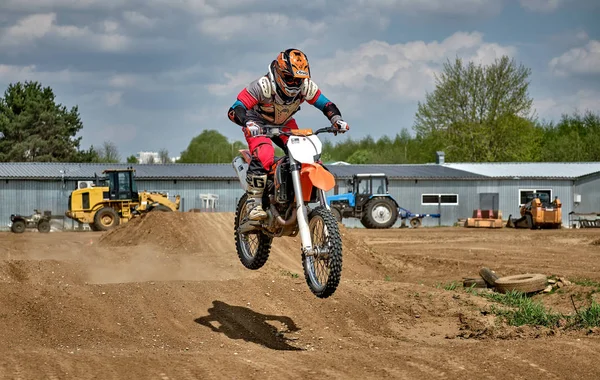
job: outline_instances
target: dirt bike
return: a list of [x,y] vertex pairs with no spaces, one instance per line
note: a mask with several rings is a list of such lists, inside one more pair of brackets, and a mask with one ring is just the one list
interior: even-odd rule
[[[269,137],[284,151],[285,155],[276,158],[269,171],[262,201],[263,208],[268,216],[265,220],[253,221],[248,219],[246,207],[247,194],[242,195],[238,203],[235,216],[235,240],[237,253],[241,262],[246,268],[254,270],[261,268],[268,260],[273,239],[277,237],[296,237],[299,233],[301,240],[301,257],[305,279],[312,293],[320,298],[327,298],[335,292],[340,282],[342,267],[342,242],[338,224],[326,201],[326,192],[335,187],[335,178],[322,164],[320,160],[322,144],[317,135],[324,132],[336,134],[342,132],[333,127],[322,128],[314,132],[310,129],[294,129],[286,131],[276,126],[264,126],[262,135]],[[236,171],[243,190],[247,188],[246,175],[252,156],[249,150],[240,150],[240,155],[235,158],[232,163]],[[283,144],[280,136],[288,136],[287,144]],[[311,208],[310,204],[316,203],[316,207]]]

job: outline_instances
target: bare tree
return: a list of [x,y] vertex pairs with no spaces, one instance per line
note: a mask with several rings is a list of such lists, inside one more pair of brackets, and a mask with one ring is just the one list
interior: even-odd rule
[[119,163],[121,159],[120,155],[117,148],[116,144],[111,141],[104,141],[99,151],[99,156],[101,162],[110,163]]
[[170,162],[169,154],[168,150],[163,148],[164,149],[159,150],[158,154],[159,156],[159,161],[161,164],[165,164]]

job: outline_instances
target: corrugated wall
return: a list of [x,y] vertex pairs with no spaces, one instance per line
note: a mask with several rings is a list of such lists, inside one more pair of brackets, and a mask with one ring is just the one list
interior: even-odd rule
[[[474,209],[480,208],[479,193],[499,193],[499,206],[505,220],[509,214],[518,215],[519,189],[542,188],[552,189],[554,196],[558,196],[563,201],[563,223],[568,226],[568,213],[573,210],[573,190],[574,186],[572,181],[509,180],[465,181],[417,180],[390,180],[390,193],[404,207],[415,213],[438,213],[438,206],[421,206],[421,195],[427,193],[458,194],[458,205],[442,205],[440,212],[442,216],[439,222],[445,226],[453,225],[459,218],[470,217]],[[61,181],[3,180],[0,184],[0,228],[6,228],[11,213],[32,214],[34,207],[43,210],[52,210],[53,215],[63,215],[67,207],[68,196],[76,186],[76,181],[67,181],[64,186]],[[138,180],[138,190],[155,190],[168,192],[170,197],[178,194],[182,196],[182,210],[187,211],[193,208],[205,208],[199,194],[217,194],[219,198],[214,211],[233,212],[239,198],[243,192],[237,180],[223,181],[152,181]],[[582,203],[578,206],[578,210],[587,210],[600,211],[600,193],[598,189],[600,177],[579,183],[576,192],[582,193]],[[438,226],[438,218],[424,218],[423,226]],[[348,227],[357,227],[361,226],[357,220],[343,220]],[[339,193],[347,191],[345,181],[339,181]],[[65,227],[70,228],[75,227],[71,221],[67,219]]]
[[[563,225],[568,226],[568,214],[573,209],[572,194],[573,181],[567,180],[476,180],[390,180],[389,192],[398,202],[400,206],[414,213],[442,214],[440,219],[427,217],[423,219],[423,226],[452,226],[460,218],[472,217],[473,210],[480,208],[480,193],[498,193],[499,199],[499,208],[502,212],[503,219],[507,219],[511,213],[514,217],[519,216],[519,189],[552,189],[552,197],[557,196],[563,203]],[[421,204],[421,194],[458,194],[458,205],[441,205],[441,207]],[[349,219],[343,219],[344,224],[349,227],[361,227],[360,221]],[[345,183],[340,183],[339,189],[340,193],[347,191]],[[399,227],[401,222],[396,222],[395,227]]]
[[579,194],[581,197],[581,202],[575,204],[574,211],[580,213],[600,213],[600,175],[595,175],[583,179],[576,182],[574,188],[574,194]]

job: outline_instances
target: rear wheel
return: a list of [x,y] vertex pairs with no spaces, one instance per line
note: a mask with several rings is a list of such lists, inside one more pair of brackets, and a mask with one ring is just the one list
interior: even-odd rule
[[50,232],[51,227],[49,221],[45,220],[43,220],[39,222],[37,228],[40,233],[46,233]]
[[389,198],[381,197],[371,199],[366,205],[364,215],[361,221],[366,228],[379,229],[389,228],[394,225],[398,217],[398,210],[395,203]]
[[119,217],[117,213],[113,208],[109,207],[104,207],[97,211],[94,217],[94,225],[98,231],[106,231],[111,229],[119,225],[120,221]]
[[238,232],[240,225],[244,223],[247,215],[246,206],[247,194],[244,194],[239,201],[236,210],[234,229],[236,249],[239,259],[244,266],[249,269],[256,270],[262,267],[266,262],[269,256],[272,242],[272,238],[257,230],[242,234]]
[[26,225],[24,221],[22,220],[15,220],[11,226],[11,231],[14,233],[22,233],[25,231],[26,227]]
[[326,298],[332,295],[336,290],[340,282],[342,269],[342,242],[337,221],[331,212],[320,205],[312,211],[309,216],[309,227],[312,245],[316,253],[312,255],[302,254],[303,267],[306,281],[313,294],[320,298]]

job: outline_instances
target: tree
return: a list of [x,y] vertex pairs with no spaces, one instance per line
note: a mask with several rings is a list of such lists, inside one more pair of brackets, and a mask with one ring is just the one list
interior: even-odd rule
[[158,153],[159,157],[159,161],[161,164],[165,164],[170,162],[169,154],[168,150],[164,149],[160,149]]
[[192,139],[185,151],[181,152],[180,158],[178,162],[185,163],[222,163],[231,162],[236,154],[238,154],[238,150],[245,148],[245,144],[239,141],[232,143],[229,142],[226,137],[222,135],[216,130],[205,130],[200,134]]
[[116,144],[110,141],[104,141],[99,151],[99,157],[98,162],[107,163],[119,163],[121,159],[120,155],[117,148]]
[[41,83],[28,81],[23,84],[19,82],[15,84],[10,84],[0,100],[0,131],[4,136],[0,141],[0,161],[4,162],[13,161],[52,161],[56,162],[79,161],[93,158],[93,152],[79,150],[81,137],[74,137],[83,127],[78,111],[78,107],[74,106],[69,110],[64,106],[55,102],[55,95],[51,87],[42,87]]
[[[415,128],[418,137],[428,141],[433,148],[445,150],[448,158],[454,161],[499,161],[510,157],[515,160],[525,160],[530,157],[530,144],[536,135],[535,126],[531,114],[532,100],[528,95],[529,77],[531,70],[504,56],[488,66],[476,65],[471,61],[466,66],[458,57],[452,65],[449,61],[445,63],[441,74],[436,77],[436,86],[433,93],[427,93],[425,103],[419,102],[415,119]],[[506,142],[511,143],[511,152],[507,154]]]
[[583,161],[600,161],[600,114],[595,114],[590,111],[586,111],[583,115],[576,111],[573,115],[562,115],[561,119],[556,125],[550,123],[541,127],[543,135],[540,151],[540,160],[553,162],[558,161],[566,162]]
[[126,163],[138,163],[138,160],[136,156],[134,155],[130,155],[132,156],[127,157],[126,161],[128,162]]

